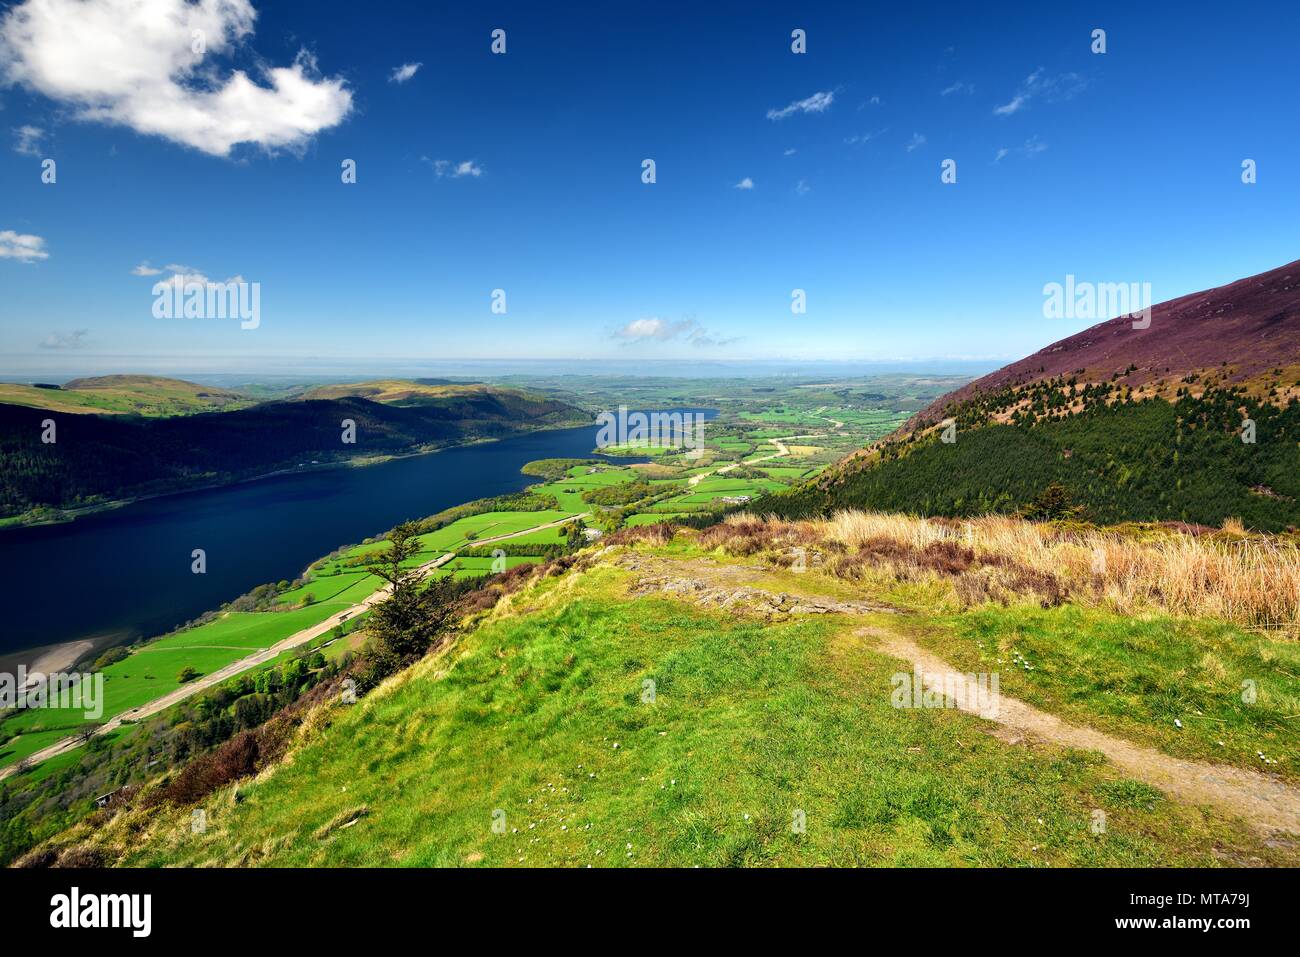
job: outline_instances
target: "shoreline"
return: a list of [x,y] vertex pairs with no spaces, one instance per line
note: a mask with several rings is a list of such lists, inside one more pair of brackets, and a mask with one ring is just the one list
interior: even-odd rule
[[[39,664],[49,670],[60,671],[67,670],[93,652],[99,652],[115,645],[131,644],[140,637],[124,632],[76,639],[56,644],[42,645],[0,653],[0,673],[15,671],[19,664],[25,665],[30,673]],[[287,469],[232,482],[139,497],[97,507],[94,511],[104,511],[138,502],[210,489],[229,488],[267,478],[347,467],[361,468],[397,460],[418,457],[459,448],[469,448],[543,432],[587,427],[586,423],[579,425],[563,425],[525,430],[511,435],[492,438],[483,438],[438,448],[392,455]],[[63,521],[48,521],[15,527],[63,524]],[[541,478],[531,477],[530,486],[545,481]],[[156,635],[142,640],[148,642],[166,635]],[[323,556],[308,562],[307,569]],[[0,527],[0,541],[5,530]],[[337,547],[348,547],[346,543]]]
[[31,649],[21,650],[0,656],[0,673],[16,674],[19,666],[25,667],[28,673],[39,672],[47,674],[53,672],[66,672],[97,649],[98,645],[95,639],[75,639],[59,644],[40,646]]
[[483,438],[431,448],[383,455],[359,457],[347,460],[281,468],[273,471],[226,481],[212,482],[185,488],[118,499],[95,504],[60,510],[60,516],[25,521],[21,515],[0,519],[0,540],[7,531],[72,523],[78,519],[108,512],[139,503],[177,495],[227,488],[278,477],[351,467],[360,468],[403,459],[435,454],[447,450],[497,442],[539,432],[583,427],[590,423],[554,425],[527,429],[508,435],[490,438]]

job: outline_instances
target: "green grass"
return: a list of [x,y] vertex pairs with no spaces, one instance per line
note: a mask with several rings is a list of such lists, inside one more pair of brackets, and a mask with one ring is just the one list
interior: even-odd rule
[[[1053,713],[1183,757],[1204,759],[1276,773],[1295,781],[1300,774],[1300,646],[1211,621],[1188,621],[1159,616],[1126,616],[1068,605],[1047,610],[1029,607],[987,607],[944,619],[942,628],[923,630],[918,637],[960,670],[999,673],[1002,693],[1027,701]],[[1247,681],[1254,683],[1254,702],[1242,700]],[[1279,762],[1267,766],[1258,753]],[[1013,651],[1033,667],[1018,664]]]
[[22,384],[0,383],[0,403],[28,406],[62,412],[97,414],[129,414],[153,417],[193,414],[221,409],[238,409],[254,403],[249,396],[180,380],[153,376],[115,375],[73,380],[61,389],[44,389]]
[[298,588],[287,591],[277,597],[275,604],[285,606],[298,606],[310,599],[313,603],[334,599],[359,582],[369,577],[364,571],[336,574],[313,574],[306,584]]
[[[143,645],[125,659],[104,669],[103,712],[99,724],[118,714],[143,705],[180,687],[177,675],[186,664],[206,675],[325,619],[348,606],[341,602],[325,602],[286,612],[229,613],[203,625]],[[74,731],[89,721],[82,710],[75,709],[45,708],[12,713],[0,726],[5,733],[21,732],[20,737],[0,747],[0,766],[6,766]]]
[[651,511],[631,515],[625,520],[625,524],[632,527],[666,521],[670,519],[685,516],[690,513],[677,511],[669,512],[655,512]]
[[648,441],[642,441],[612,444],[596,450],[603,454],[613,456],[648,456],[652,457],[666,454],[674,450],[674,446],[652,444]]
[[[382,585],[382,581],[352,562],[372,556],[387,546],[383,541],[354,546],[337,558],[314,564],[307,583],[278,597],[277,604],[286,610],[271,612],[230,612],[202,625],[143,644],[126,659],[104,669],[103,714],[95,721],[99,723],[168,694],[180,685],[176,676],[185,665],[195,668],[201,675],[209,674],[362,601]],[[552,510],[536,512],[518,511],[489,512],[468,517],[421,537],[422,551],[406,563],[412,566],[423,564],[446,552],[474,543],[468,536],[493,537],[569,517],[573,512]],[[7,766],[77,730],[88,721],[83,710],[47,708],[9,714],[0,725],[0,732],[18,735],[0,747],[0,767]],[[469,578],[490,570],[491,559],[461,559],[444,573]],[[559,527],[517,537],[516,541],[562,542]],[[508,558],[507,567],[529,560],[525,558]],[[309,595],[315,602],[301,605]]]
[[[531,614],[498,620],[463,638],[453,663],[432,660],[353,707],[337,705],[286,765],[241,786],[239,803],[219,794],[207,802],[208,833],[189,834],[189,809],[158,810],[161,825],[139,829],[139,820],[99,834],[130,865],[254,864],[300,866],[485,864],[505,866],[960,865],[1220,865],[1225,843],[1276,864],[1288,851],[1266,846],[1236,823],[1170,802],[1152,802],[1092,754],[1009,745],[981,732],[981,721],[951,710],[899,710],[889,704],[889,677],[901,667],[834,617],[769,624],[662,599],[626,600],[618,573],[600,568],[576,582],[548,579],[530,599]],[[1107,833],[1095,836],[1088,828],[1094,808],[1107,812]],[[490,828],[496,809],[505,812],[505,833]],[[657,683],[654,703],[642,701],[646,680]],[[806,833],[791,829],[797,809],[806,815]]]

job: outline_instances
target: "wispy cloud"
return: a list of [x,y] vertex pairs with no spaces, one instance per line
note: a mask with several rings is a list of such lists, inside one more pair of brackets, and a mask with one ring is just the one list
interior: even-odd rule
[[768,110],[766,115],[769,120],[781,120],[796,113],[824,113],[831,107],[834,97],[834,91],[826,91],[824,92],[817,92],[804,99],[793,102],[780,109],[773,108]]
[[484,171],[483,167],[470,160],[455,162],[443,159],[434,160],[422,155],[421,161],[430,165],[438,177],[460,178],[465,177],[479,177],[483,175]]
[[752,190],[754,187],[754,183],[751,177],[745,177],[735,184],[733,188],[743,190]]
[[147,277],[161,274],[162,270],[151,266],[147,260],[132,268],[131,274],[140,277]]
[[20,262],[29,263],[47,259],[49,254],[45,249],[45,240],[41,237],[29,234],[20,234],[12,230],[2,230],[0,234],[0,259],[14,259]]
[[869,98],[870,99],[860,104],[857,109],[860,111],[869,106],[879,106],[881,103],[881,99],[879,95],[874,95]]
[[971,96],[975,91],[973,85],[959,80],[940,91],[941,96],[946,97],[958,93],[964,93]]
[[389,82],[401,84],[406,82],[413,78],[422,65],[420,62],[404,64],[394,69],[389,78]]
[[911,152],[923,146],[927,141],[926,137],[922,134],[918,133],[914,133],[906,145],[904,150]]
[[799,179],[795,187],[795,193],[800,196],[808,194],[811,190],[805,179]]
[[797,153],[797,149],[793,148],[787,148],[782,155],[789,156],[793,155]]
[[[257,14],[250,0],[146,0],[100,0],[92,4],[77,0],[24,0],[11,6],[0,19],[0,80],[27,88],[73,108],[77,119],[119,125],[218,156],[227,156],[236,144],[249,143],[267,150],[302,147],[320,131],[340,124],[352,110],[352,95],[341,78],[320,77],[313,57],[304,50],[288,66],[259,66],[258,83],[245,70],[222,71],[215,60],[247,45]],[[190,42],[195,35],[206,41],[197,53]]]
[[878,130],[870,131],[844,138],[844,142],[849,145],[859,145],[864,144],[882,135],[888,131],[888,128],[883,128]]
[[85,344],[88,333],[88,329],[79,329],[69,332],[52,332],[48,335],[38,344],[40,348],[51,350],[68,350],[81,348]]
[[1041,142],[1036,135],[1029,138],[1021,147],[1021,151],[1026,155],[1035,155],[1044,151],[1048,148],[1047,144]]
[[676,340],[684,341],[699,347],[721,346],[737,341],[736,338],[721,339],[712,334],[695,319],[668,321],[656,318],[636,319],[614,332],[613,337],[629,343],[649,341],[666,342]]
[[994,162],[999,162],[1013,154],[1031,157],[1048,149],[1048,145],[1042,142],[1036,134],[1025,141],[1021,146],[1013,148],[1004,147],[999,149],[995,155]]
[[1085,88],[1088,81],[1079,74],[1070,72],[1053,76],[1044,75],[1044,69],[1040,67],[1026,78],[1009,101],[994,108],[993,113],[1000,116],[1012,115],[1024,109],[1035,99],[1043,99],[1049,102],[1056,102],[1070,99]]
[[40,155],[41,149],[41,142],[44,136],[44,131],[40,128],[28,124],[14,129],[15,139],[14,151],[23,155],[34,156]]

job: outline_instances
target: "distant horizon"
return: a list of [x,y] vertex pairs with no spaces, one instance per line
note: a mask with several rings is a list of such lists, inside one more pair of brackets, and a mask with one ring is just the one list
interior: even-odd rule
[[132,360],[97,367],[94,363],[74,363],[66,355],[62,365],[26,374],[0,369],[0,382],[61,384],[75,379],[119,375],[155,376],[199,382],[275,379],[301,381],[313,379],[335,381],[383,378],[498,378],[514,376],[660,378],[700,379],[704,378],[823,377],[838,379],[890,374],[962,376],[978,377],[1020,357],[960,358],[941,357],[874,361],[747,359],[658,360],[606,359],[451,359],[431,360],[339,359],[328,357],[265,358],[263,363],[250,366],[248,357],[238,357],[239,365],[220,365],[220,357],[207,357],[209,368],[197,368],[192,359],[163,363],[156,357],[124,357]]

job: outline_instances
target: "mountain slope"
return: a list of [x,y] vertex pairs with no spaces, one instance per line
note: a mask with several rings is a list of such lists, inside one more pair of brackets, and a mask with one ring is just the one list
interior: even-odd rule
[[524,416],[539,422],[571,420],[574,413],[573,407],[561,401],[537,393],[476,383],[456,384],[425,380],[378,380],[369,382],[320,386],[307,390],[298,400],[334,400],[354,397],[385,405],[422,410],[425,414],[443,419],[510,419]]
[[[590,422],[585,413],[555,400],[534,398],[509,390],[492,390],[415,406],[387,405],[359,398],[267,402],[244,410],[152,419],[71,415],[56,416],[57,442],[46,444],[41,439],[48,410],[0,404],[0,517],[19,515],[34,509],[62,509],[92,506],[106,501],[237,480],[311,462],[329,462],[431,449],[474,440],[500,438],[532,429]],[[355,422],[355,443],[343,443],[343,420]]]
[[1117,317],[1054,343],[936,400],[909,423],[909,428],[936,422],[946,410],[982,394],[1063,376],[1086,382],[1118,381],[1133,388],[1160,391],[1155,383],[1167,385],[1191,374],[1213,374],[1221,384],[1251,384],[1272,369],[1282,369],[1282,383],[1290,395],[1300,395],[1300,260],[1252,277],[1153,306],[1149,328],[1135,329],[1131,317]]
[[116,415],[170,416],[241,407],[253,404],[253,400],[236,392],[165,377],[141,375],[111,375],[70,380],[61,386],[0,383],[0,403],[47,409],[58,412]]
[[842,462],[809,485],[763,501],[763,511],[799,517],[851,506],[950,516],[1022,511],[1042,517],[1077,517],[1096,522],[1179,521],[1217,526],[1232,518],[1259,530],[1282,531],[1300,524],[1300,262],[1231,284],[1155,306],[1150,329],[1132,329],[1132,319],[1114,319],[1061,341],[940,398],[910,420],[898,434]]

